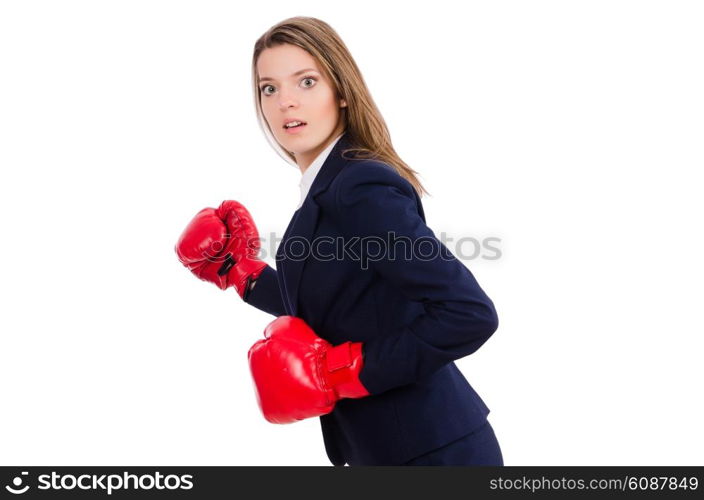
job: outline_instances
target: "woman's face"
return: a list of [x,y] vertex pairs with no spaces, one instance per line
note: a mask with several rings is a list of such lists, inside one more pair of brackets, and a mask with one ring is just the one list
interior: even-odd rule
[[[297,46],[285,44],[263,50],[257,61],[257,70],[259,82],[259,95],[264,116],[277,142],[286,150],[294,153],[299,168],[304,171],[322,150],[345,129],[341,118],[340,107],[346,106],[346,101],[336,99],[336,92],[330,81],[324,76],[315,60],[309,53]],[[292,119],[303,121],[306,125],[288,130],[284,129],[284,124]]]

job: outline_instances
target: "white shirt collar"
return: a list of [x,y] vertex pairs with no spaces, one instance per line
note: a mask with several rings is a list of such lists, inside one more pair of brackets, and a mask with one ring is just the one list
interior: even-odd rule
[[331,151],[335,145],[344,134],[344,131],[326,147],[314,160],[302,175],[301,179],[299,183],[301,196],[297,209],[301,207],[312,185],[314,180]]

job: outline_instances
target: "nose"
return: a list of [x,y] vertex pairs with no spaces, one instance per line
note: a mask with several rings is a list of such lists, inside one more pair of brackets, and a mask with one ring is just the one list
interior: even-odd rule
[[293,93],[287,90],[279,90],[279,109],[284,110],[291,107],[295,107],[297,104],[297,102],[293,96]]

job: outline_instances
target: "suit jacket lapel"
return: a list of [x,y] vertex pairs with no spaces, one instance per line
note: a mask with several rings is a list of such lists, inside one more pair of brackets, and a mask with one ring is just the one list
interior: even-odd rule
[[285,304],[290,315],[296,316],[298,309],[298,291],[302,274],[306,261],[310,256],[312,241],[319,217],[320,207],[315,200],[315,197],[326,190],[332,181],[349,160],[341,156],[343,150],[351,146],[346,132],[334,146],[315,178],[309,192],[300,208],[294,214],[276,253],[278,278]]

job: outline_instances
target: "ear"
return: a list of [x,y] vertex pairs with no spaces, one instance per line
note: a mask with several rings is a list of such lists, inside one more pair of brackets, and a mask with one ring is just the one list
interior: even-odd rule
[[343,107],[347,107],[347,102],[343,99],[341,99],[340,103],[340,107],[345,108]]

